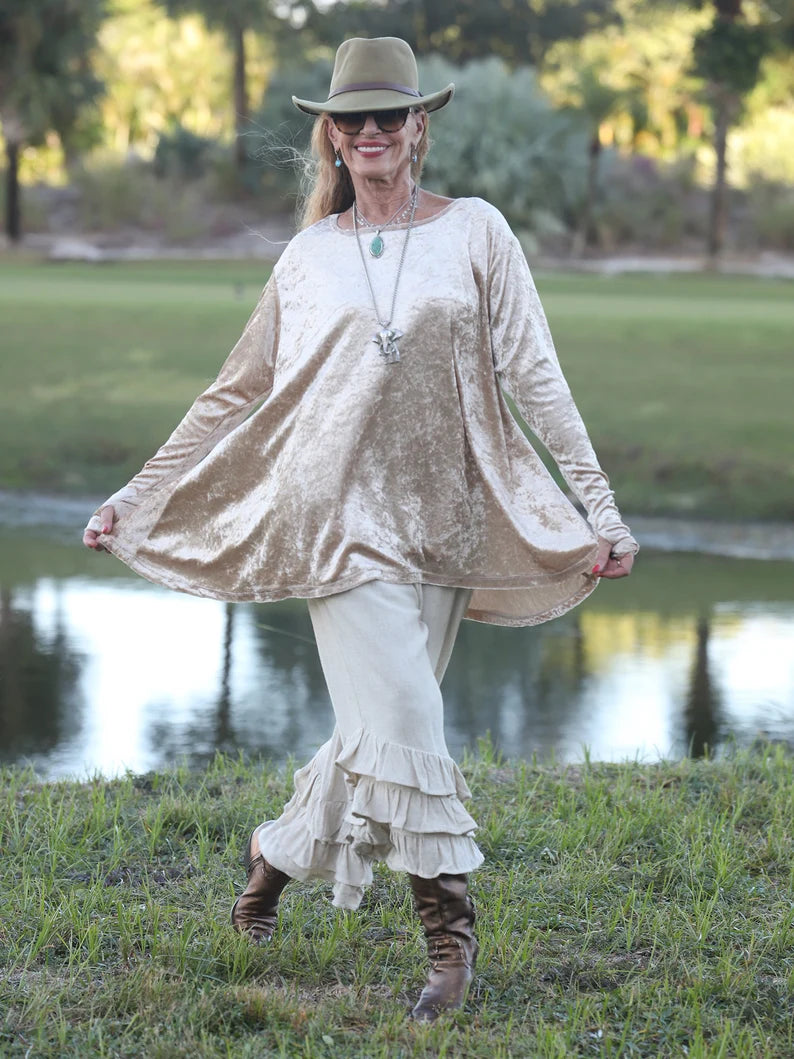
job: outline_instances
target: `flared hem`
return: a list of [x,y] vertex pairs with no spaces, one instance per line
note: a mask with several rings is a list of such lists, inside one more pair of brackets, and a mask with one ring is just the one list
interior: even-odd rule
[[295,792],[278,820],[263,822],[258,831],[260,848],[267,862],[294,878],[302,880],[319,879],[333,884],[333,905],[347,909],[358,908],[366,888],[371,884],[373,863],[384,862],[390,869],[431,878],[443,873],[467,873],[479,867],[484,859],[472,836],[477,826],[460,801],[471,796],[469,789],[454,759],[386,741],[360,729],[344,742],[336,732],[308,764],[294,774]]
[[427,583],[445,587],[500,591],[511,594],[547,590],[564,581],[581,576],[583,580],[575,591],[536,613],[512,613],[473,606],[464,615],[465,619],[491,624],[516,627],[527,627],[546,622],[567,613],[590,595],[599,583],[590,573],[596,548],[594,543],[585,558],[578,559],[562,570],[534,575],[514,575],[497,576],[474,573],[449,574],[436,571],[410,568],[375,568],[357,571],[328,584],[249,585],[234,591],[203,583],[196,571],[186,574],[164,569],[160,564],[141,555],[140,549],[129,547],[119,540],[114,531],[113,535],[100,535],[98,543],[136,573],[154,584],[195,596],[229,602],[275,602],[290,598],[314,599],[341,593],[374,580],[397,584]]

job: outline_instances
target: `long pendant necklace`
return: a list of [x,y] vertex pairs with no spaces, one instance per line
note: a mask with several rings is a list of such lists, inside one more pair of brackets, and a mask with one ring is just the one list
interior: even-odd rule
[[402,204],[388,220],[379,225],[369,221],[363,214],[356,203],[354,203],[354,217],[365,224],[369,228],[375,230],[375,234],[369,245],[369,252],[372,257],[379,258],[384,253],[385,245],[382,235],[383,230],[393,223],[401,221],[411,205],[413,198],[413,191],[408,199]]
[[386,363],[395,363],[400,361],[400,353],[396,342],[403,337],[404,333],[391,327],[396,302],[397,292],[405,258],[410,234],[413,227],[419,192],[418,186],[415,185],[411,196],[411,207],[409,223],[406,232],[394,286],[390,312],[388,320],[381,320],[360,237],[357,221],[357,212],[354,205],[353,216],[354,230],[366,280],[379,328],[371,340],[378,346],[379,354]]

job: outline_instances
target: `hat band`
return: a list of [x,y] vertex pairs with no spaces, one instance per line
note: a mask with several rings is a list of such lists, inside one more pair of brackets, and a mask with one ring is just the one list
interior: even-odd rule
[[340,94],[356,91],[387,90],[395,91],[413,96],[418,98],[422,95],[419,91],[407,86],[401,84],[388,82],[363,82],[359,83],[353,83],[340,86],[329,94],[329,100]]

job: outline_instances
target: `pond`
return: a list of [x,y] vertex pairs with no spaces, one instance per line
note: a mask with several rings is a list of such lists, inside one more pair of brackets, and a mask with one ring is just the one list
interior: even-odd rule
[[[199,767],[219,749],[301,763],[328,737],[333,722],[304,601],[294,600],[271,605],[225,604],[161,590],[136,577],[114,559],[82,549],[76,529],[44,532],[29,526],[20,533],[0,533],[0,762],[31,764],[43,779],[157,769],[182,760]],[[645,551],[631,580],[603,585],[585,603],[560,620],[532,629],[505,629],[464,621],[444,684],[448,746],[456,758],[486,734],[507,756],[564,760],[643,760],[720,752],[728,741],[781,740],[794,746],[794,563]]]

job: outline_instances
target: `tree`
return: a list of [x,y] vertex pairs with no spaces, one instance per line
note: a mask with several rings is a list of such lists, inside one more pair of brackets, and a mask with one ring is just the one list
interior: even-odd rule
[[0,115],[6,146],[6,207],[5,230],[11,241],[19,241],[22,232],[18,167],[21,150],[25,144],[38,144],[49,131],[56,132],[67,150],[70,136],[83,112],[100,94],[102,86],[92,71],[91,54],[105,9],[105,0],[4,0],[0,12]]
[[620,19],[611,0],[506,0],[497,3],[478,0],[364,0],[318,5],[312,0],[295,0],[292,6],[302,12],[306,29],[321,43],[336,46],[346,37],[391,35],[404,38],[421,55],[436,53],[458,64],[478,58],[498,57],[511,66],[540,64],[547,49],[555,41],[580,37],[594,29]]
[[708,235],[708,253],[715,259],[723,250],[727,217],[727,168],[726,155],[728,131],[741,115],[743,101],[758,81],[762,61],[771,45],[767,27],[761,24],[750,24],[745,17],[742,0],[714,0],[715,10],[713,24],[695,37],[694,48],[695,71],[706,80],[707,94],[714,114],[714,147],[716,158],[716,168],[711,200]]
[[165,8],[171,16],[193,12],[200,13],[209,28],[219,28],[226,34],[233,52],[233,102],[235,114],[235,162],[239,172],[245,168],[247,158],[244,136],[248,132],[249,112],[249,97],[247,81],[247,34],[268,27],[275,28],[277,21],[271,10],[268,0],[181,0],[164,0]]
[[568,85],[568,101],[586,121],[588,129],[588,157],[587,176],[583,204],[571,250],[572,256],[580,256],[590,241],[592,234],[592,218],[598,184],[599,164],[602,152],[601,129],[605,122],[626,106],[628,93],[611,87],[603,77],[603,68],[598,64],[583,64],[577,69]]

